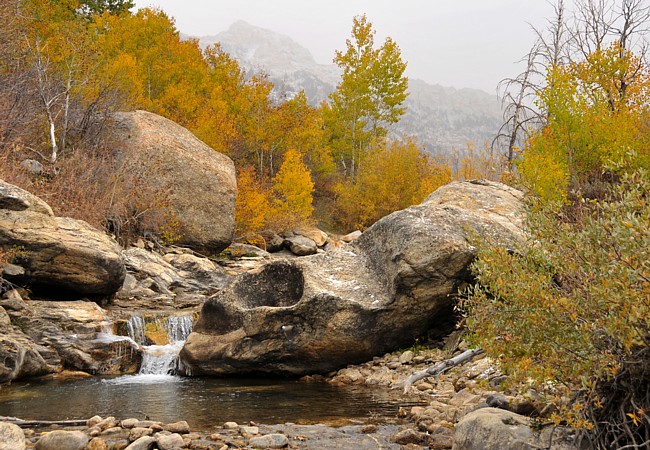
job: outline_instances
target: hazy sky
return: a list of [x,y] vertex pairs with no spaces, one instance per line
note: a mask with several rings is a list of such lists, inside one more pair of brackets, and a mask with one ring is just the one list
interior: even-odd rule
[[350,36],[353,16],[365,13],[377,32],[376,42],[383,42],[384,36],[391,36],[401,48],[403,57],[408,63],[407,76],[447,86],[479,88],[495,94],[498,80],[518,74],[517,62],[527,52],[534,39],[528,23],[541,27],[552,14],[552,6],[544,0],[250,0],[136,0],[136,7],[159,6],[176,20],[176,26],[180,31],[194,36],[213,35],[225,30],[234,22],[241,19],[253,25],[272,30],[289,36],[310,50],[319,63],[331,63],[335,50],[345,48],[345,39]]

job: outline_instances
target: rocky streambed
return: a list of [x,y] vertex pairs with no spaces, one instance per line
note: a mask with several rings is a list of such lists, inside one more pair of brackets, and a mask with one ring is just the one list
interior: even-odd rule
[[[541,396],[532,390],[523,395],[507,395],[496,389],[506,378],[489,358],[480,356],[441,375],[418,381],[404,394],[400,383],[412,374],[448,357],[453,350],[415,348],[391,353],[362,364],[349,366],[327,376],[317,375],[303,377],[299,383],[341,386],[364,386],[369,392],[393,389],[402,398],[403,406],[391,417],[370,411],[363,417],[335,422],[270,424],[253,422],[240,418],[237,422],[228,420],[201,427],[191,425],[191,421],[160,422],[142,417],[93,417],[82,424],[41,426],[21,425],[21,429],[6,423],[0,425],[0,433],[10,449],[33,448],[40,450],[155,449],[252,449],[275,448],[308,449],[487,449],[534,448],[568,449],[577,448],[571,443],[573,436],[571,430],[551,426],[536,431],[532,430],[530,415],[536,417],[537,423],[551,412]],[[456,336],[452,335],[447,342],[453,346]],[[466,343],[460,342],[460,350]]]
[[[370,391],[397,387],[410,374],[455,354],[457,339],[451,339],[445,350],[407,349],[421,335],[445,336],[454,326],[454,296],[472,280],[469,268],[479,239],[508,247],[524,239],[521,193],[505,185],[485,181],[455,182],[432,193],[423,203],[394,213],[376,223],[350,243],[329,239],[323,232],[298,230],[281,241],[287,252],[273,255],[258,249],[245,249],[241,257],[231,261],[213,261],[187,248],[167,248],[143,241],[123,250],[111,238],[77,221],[58,219],[43,201],[6,183],[0,185],[0,244],[4,249],[21,248],[3,268],[2,278],[17,285],[34,284],[34,293],[4,287],[0,307],[0,383],[74,370],[94,375],[135,373],[143,368],[148,347],[178,346],[180,362],[162,366],[187,376],[303,376],[302,383],[363,386]],[[401,395],[405,402],[420,401],[418,405],[409,404],[393,417],[374,417],[371,409],[361,423],[334,428],[320,424],[256,425],[245,419],[239,424],[216,423],[217,430],[182,426],[182,411],[170,423],[150,422],[142,415],[96,418],[73,430],[27,430],[25,438],[8,424],[3,432],[36,449],[268,448],[452,448],[459,449],[562,448],[566,433],[553,427],[534,432],[527,415],[544,418],[552,411],[536,393],[509,397],[496,391],[504,377],[488,359],[478,357],[435,378],[421,379]],[[178,340],[165,330],[165,323],[195,322],[193,330]],[[143,331],[131,332],[137,322]],[[78,442],[65,448],[61,442]],[[176,412],[173,399],[168,408]]]

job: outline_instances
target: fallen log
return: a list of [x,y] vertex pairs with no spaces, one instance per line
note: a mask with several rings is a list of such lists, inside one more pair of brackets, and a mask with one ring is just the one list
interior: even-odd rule
[[14,417],[0,416],[0,422],[4,422],[14,424],[23,427],[46,426],[54,425],[69,426],[85,426],[87,423],[87,419],[81,420],[62,420],[58,421],[36,420],[25,420]]
[[424,370],[416,372],[403,381],[396,384],[392,387],[397,388],[404,387],[404,393],[407,393],[409,388],[417,381],[430,376],[438,377],[441,374],[458,365],[470,360],[484,351],[480,348],[473,349],[469,349],[453,358],[438,362],[434,365]]

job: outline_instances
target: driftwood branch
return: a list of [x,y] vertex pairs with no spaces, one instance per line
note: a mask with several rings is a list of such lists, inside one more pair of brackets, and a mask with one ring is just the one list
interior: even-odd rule
[[405,394],[408,390],[415,382],[427,377],[432,376],[438,377],[441,374],[458,365],[470,360],[484,351],[480,348],[476,348],[474,349],[470,349],[450,359],[441,361],[430,367],[424,370],[416,372],[403,381],[396,384],[394,387],[398,388],[403,386]]
[[85,426],[87,423],[87,419],[81,420],[65,420],[57,421],[35,420],[24,420],[14,417],[0,416],[0,422],[4,422],[14,424],[22,427],[45,426],[55,425],[68,426]]

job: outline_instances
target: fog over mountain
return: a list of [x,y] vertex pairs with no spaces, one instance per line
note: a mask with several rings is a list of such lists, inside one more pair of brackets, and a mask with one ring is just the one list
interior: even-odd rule
[[[434,153],[447,153],[454,147],[463,148],[469,140],[479,144],[491,140],[500,126],[502,115],[500,104],[495,96],[476,89],[459,89],[430,84],[417,79],[409,79],[409,95],[405,103],[408,110],[392,132],[416,136],[428,151]],[[291,98],[303,89],[311,103],[315,105],[326,99],[328,94],[336,88],[340,72],[336,65],[317,64],[310,51],[287,36],[240,21],[231,25],[229,29],[216,35],[199,37],[201,47],[219,42],[224,50],[236,59],[249,74],[265,72],[275,86],[274,95],[278,98]]]

